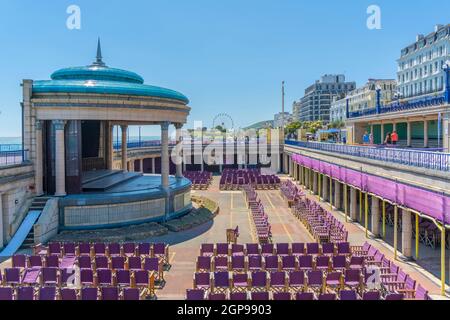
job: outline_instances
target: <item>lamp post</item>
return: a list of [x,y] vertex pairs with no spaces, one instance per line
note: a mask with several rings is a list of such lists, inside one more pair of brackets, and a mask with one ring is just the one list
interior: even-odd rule
[[380,85],[377,85],[376,88],[376,113],[379,114],[381,110],[381,91],[382,89]]
[[447,60],[443,67],[443,71],[445,72],[445,79],[444,94],[445,102],[448,104],[450,104],[450,60]]

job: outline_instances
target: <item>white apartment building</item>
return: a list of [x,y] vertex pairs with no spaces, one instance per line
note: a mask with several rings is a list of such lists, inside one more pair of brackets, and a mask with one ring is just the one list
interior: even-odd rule
[[283,123],[286,125],[292,122],[292,115],[288,112],[283,112],[285,113],[280,112],[280,113],[275,114],[274,119],[274,127],[277,128],[281,127]]
[[445,76],[443,68],[447,61],[450,60],[450,24],[446,25],[435,25],[435,31],[426,36],[422,35],[418,35],[415,42],[402,50],[400,59],[398,59],[398,66],[397,79],[399,92],[402,98],[407,98],[436,93],[444,90],[445,80]]
[[334,98],[330,108],[330,122],[341,121],[345,121],[346,119],[346,98],[341,96],[339,96],[334,97]]

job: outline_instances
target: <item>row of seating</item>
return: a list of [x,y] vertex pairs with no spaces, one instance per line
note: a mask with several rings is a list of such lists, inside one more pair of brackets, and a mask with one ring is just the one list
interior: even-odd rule
[[259,169],[249,169],[243,170],[229,169],[225,169],[222,174],[219,185],[220,190],[240,190],[247,185],[251,185],[254,189],[261,190],[277,189],[280,185],[280,180],[278,176],[274,175],[262,175]]
[[271,230],[271,226],[269,222],[268,216],[265,212],[264,207],[259,199],[257,194],[254,188],[250,185],[246,185],[244,188],[244,192],[247,205],[251,212],[253,224],[257,238],[260,243],[267,243],[271,242],[271,236],[272,238]]
[[295,200],[303,194],[291,180],[286,180],[281,183],[280,188],[281,195],[288,201],[289,208],[290,207],[294,204]]
[[184,173],[184,177],[190,180],[192,184],[192,189],[197,190],[207,190],[211,183],[212,179],[212,174],[211,172],[203,171],[187,171],[185,172]]

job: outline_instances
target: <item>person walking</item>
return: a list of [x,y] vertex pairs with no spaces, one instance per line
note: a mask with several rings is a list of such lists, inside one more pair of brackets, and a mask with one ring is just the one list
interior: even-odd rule
[[367,145],[368,144],[370,143],[368,131],[367,133],[367,130],[363,136],[363,144]]
[[387,133],[384,143],[384,144],[388,145],[392,143],[392,140],[391,133]]
[[399,139],[398,135],[396,131],[393,131],[393,132],[391,136],[392,144],[395,145],[396,145]]

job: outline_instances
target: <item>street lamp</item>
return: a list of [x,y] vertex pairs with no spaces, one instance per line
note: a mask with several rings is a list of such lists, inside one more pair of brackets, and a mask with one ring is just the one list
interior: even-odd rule
[[443,68],[444,73],[445,71],[445,81],[444,94],[445,102],[448,104],[450,104],[450,60],[447,60],[444,65]]

